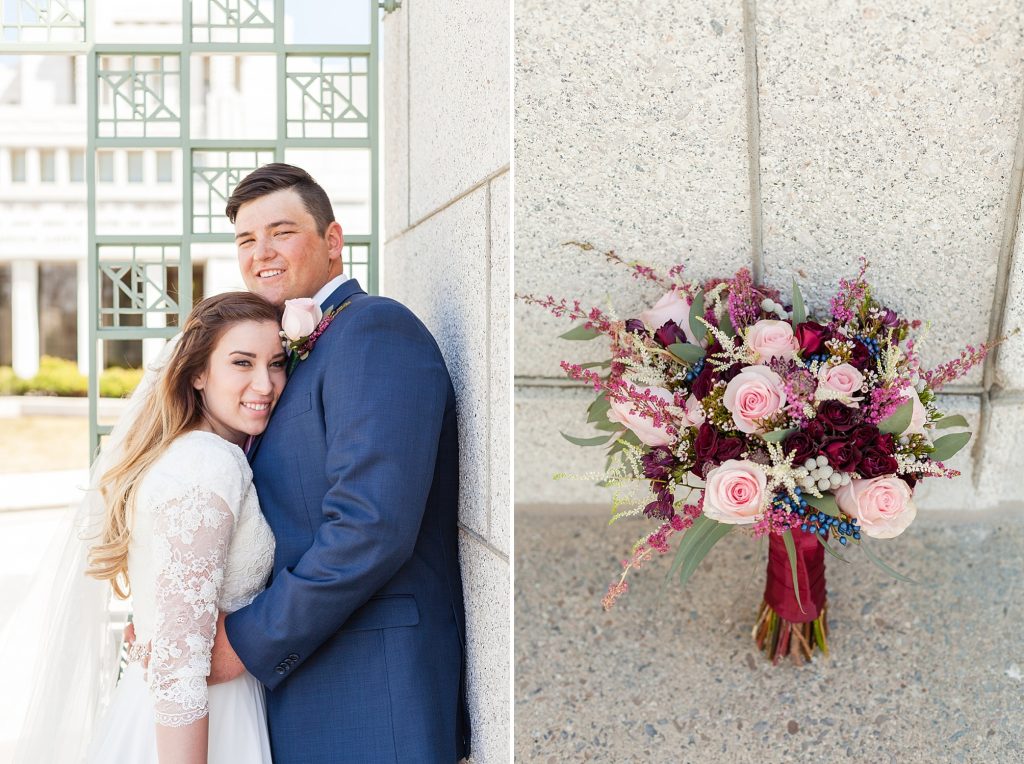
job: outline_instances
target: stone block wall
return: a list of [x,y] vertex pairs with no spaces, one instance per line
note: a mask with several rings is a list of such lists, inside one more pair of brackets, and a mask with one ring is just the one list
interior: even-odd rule
[[468,675],[473,731],[473,763],[507,762],[510,743],[509,671],[510,661],[510,497],[509,416],[511,405],[509,349],[510,345],[510,21],[507,3],[502,0],[407,0],[400,9],[385,16],[382,26],[382,94],[384,122],[382,293],[406,304],[427,324],[440,346],[457,391],[461,458],[460,549],[467,609]]
[[[1013,0],[989,2],[817,3],[806,0],[631,2],[603,5],[577,0],[557,4],[524,0],[515,9],[515,291],[574,298],[628,315],[661,296],[595,256],[561,245],[575,238],[663,268],[682,261],[693,276],[703,278],[748,266],[762,282],[786,289],[795,274],[811,308],[822,309],[842,276],[854,274],[861,254],[871,259],[870,277],[883,303],[932,323],[923,355],[930,366],[953,356],[964,346],[1024,325],[1024,260],[1020,208],[1024,153],[1021,122],[1024,90],[1024,20]],[[608,503],[609,495],[586,481],[551,480],[555,472],[582,473],[602,469],[601,449],[579,449],[563,440],[557,430],[580,434],[588,395],[565,384],[558,360],[589,361],[601,357],[600,347],[555,339],[568,325],[520,303],[515,306],[515,503]],[[985,508],[1020,500],[1013,473],[1024,464],[1024,337],[1016,336],[967,377],[944,391],[943,404],[969,418],[978,437],[950,463],[965,473],[958,481],[933,481],[919,495],[924,508]]]

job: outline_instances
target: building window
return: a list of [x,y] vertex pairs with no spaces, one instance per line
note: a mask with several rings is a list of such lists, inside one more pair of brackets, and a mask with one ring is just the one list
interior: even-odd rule
[[127,154],[127,178],[129,183],[138,184],[144,182],[143,153],[140,151],[129,151]]
[[13,365],[12,300],[12,283],[11,266],[7,264],[0,264],[0,366],[9,366]]
[[[188,306],[189,309],[200,302],[203,298],[205,287],[205,263],[193,262],[192,267],[192,294],[191,301]],[[170,266],[167,270],[167,291],[170,298],[180,304],[180,294],[178,289],[179,273],[178,267]],[[167,319],[167,326],[178,326],[178,318],[176,314],[168,314]]]
[[56,156],[54,150],[42,150],[39,152],[40,162],[40,180],[44,183],[56,183]]
[[171,151],[156,151],[157,167],[157,183],[169,183],[173,182],[173,156]]
[[12,182],[21,183],[26,182],[26,152],[22,149],[15,149],[10,151],[11,175]]
[[114,183],[114,157],[112,152],[99,152],[97,156],[98,158],[98,181],[104,183]]
[[77,263],[41,263],[39,267],[38,293],[40,354],[77,361],[77,334],[78,310],[77,301]]
[[85,164],[84,159],[85,155],[84,151],[78,150],[73,150],[69,152],[69,178],[72,183],[82,183],[85,179]]

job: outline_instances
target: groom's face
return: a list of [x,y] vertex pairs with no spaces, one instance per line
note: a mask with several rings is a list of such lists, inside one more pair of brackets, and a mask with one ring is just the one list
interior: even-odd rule
[[240,207],[235,220],[236,242],[241,273],[248,289],[280,306],[288,299],[312,297],[329,279],[338,274],[342,241],[341,227],[332,222],[323,236],[319,234],[314,218],[310,215],[297,192],[291,189],[284,189],[247,202]]

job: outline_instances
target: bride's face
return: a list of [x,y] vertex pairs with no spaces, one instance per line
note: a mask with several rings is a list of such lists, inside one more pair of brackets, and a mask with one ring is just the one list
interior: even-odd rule
[[192,383],[201,393],[204,405],[205,421],[202,427],[242,447],[249,436],[263,433],[286,381],[285,367],[286,359],[281,342],[279,325],[271,322],[246,321],[234,325],[225,331],[211,354],[206,371]]

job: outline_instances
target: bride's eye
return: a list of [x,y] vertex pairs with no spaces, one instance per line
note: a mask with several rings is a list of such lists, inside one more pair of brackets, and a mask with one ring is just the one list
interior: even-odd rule
[[232,362],[234,365],[243,366],[251,366],[250,361],[245,359],[238,359]]

